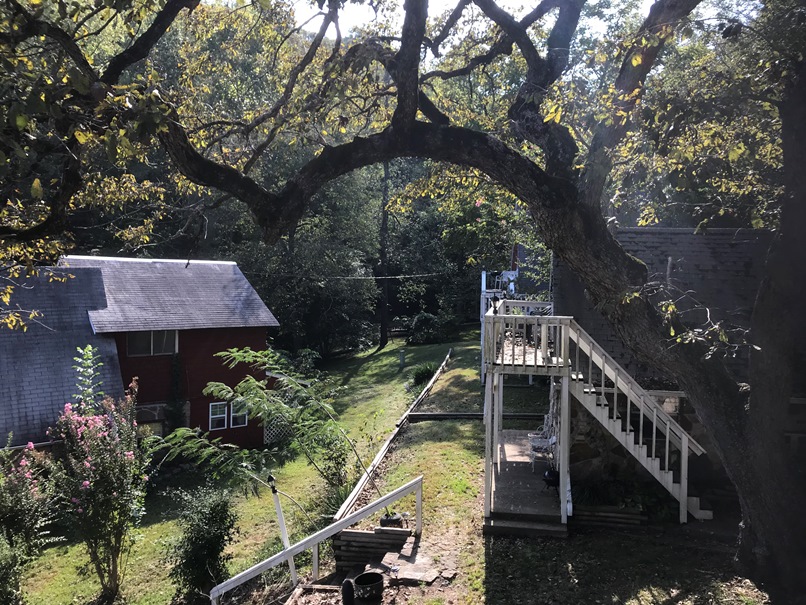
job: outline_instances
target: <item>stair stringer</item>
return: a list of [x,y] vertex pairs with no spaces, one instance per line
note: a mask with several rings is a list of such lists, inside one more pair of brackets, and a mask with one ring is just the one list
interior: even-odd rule
[[[624,423],[627,430],[623,429],[617,403],[611,406],[592,384],[586,384],[578,355],[572,369],[569,392],[680,504],[680,523],[685,522],[688,514],[699,520],[713,519],[713,511],[702,509],[699,497],[688,496],[687,476],[688,456],[682,456],[681,483],[674,482],[674,472],[661,468],[661,461],[658,451],[654,457],[645,443],[635,441],[629,418]],[[614,387],[607,390],[624,397],[634,405],[639,414],[640,422],[652,427],[653,431],[665,429],[666,445],[664,452],[668,467],[668,443],[672,444],[682,453],[701,455],[705,450],[664,411],[625,370],[618,365],[574,320],[570,329],[571,340],[589,361],[588,365],[592,373],[599,372],[613,382]],[[647,417],[648,410],[655,424]]]

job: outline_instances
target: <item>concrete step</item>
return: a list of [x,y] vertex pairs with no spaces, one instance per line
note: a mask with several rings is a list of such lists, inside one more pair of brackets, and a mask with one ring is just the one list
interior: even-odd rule
[[563,538],[567,537],[567,526],[560,523],[544,523],[525,521],[518,521],[496,518],[485,518],[484,522],[483,531],[484,535],[492,535],[522,537],[548,537]]

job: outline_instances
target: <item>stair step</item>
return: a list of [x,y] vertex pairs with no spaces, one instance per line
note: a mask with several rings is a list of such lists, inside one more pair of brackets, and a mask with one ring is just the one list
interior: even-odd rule
[[704,502],[698,497],[688,497],[687,502],[688,512],[696,519],[701,520],[713,520],[713,510],[704,505]]
[[519,537],[552,537],[563,538],[567,537],[567,526],[560,523],[544,523],[493,518],[485,518],[484,522],[483,531],[484,535],[509,535]]

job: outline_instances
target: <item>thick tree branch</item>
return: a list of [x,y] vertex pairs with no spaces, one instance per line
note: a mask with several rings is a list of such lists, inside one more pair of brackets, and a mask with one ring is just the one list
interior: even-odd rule
[[198,6],[200,0],[169,0],[157,14],[153,22],[143,34],[135,40],[133,44],[112,58],[102,76],[101,81],[108,85],[115,85],[124,71],[132,65],[146,58],[154,46],[163,36],[181,11],[186,8],[191,11]]
[[499,26],[509,39],[511,39],[518,47],[527,63],[529,70],[532,71],[542,70],[544,65],[544,60],[540,55],[528,35],[527,28],[523,26],[517,21],[507,12],[502,9],[492,0],[474,0],[475,4],[483,11],[486,16]]
[[30,13],[16,0],[5,0],[14,12],[23,17],[25,24],[19,31],[14,34],[7,36],[4,42],[13,44],[37,36],[43,36],[52,40],[60,46],[65,53],[72,61],[85,78],[91,83],[95,82],[98,78],[97,74],[71,35],[58,26],[36,18]]
[[549,82],[554,82],[559,78],[567,66],[570,53],[570,45],[577,28],[582,8],[586,0],[570,0],[560,4],[560,9],[558,17],[547,41],[547,77]]
[[438,34],[430,42],[429,47],[435,57],[440,57],[439,47],[449,36],[461,17],[465,9],[471,2],[471,0],[461,0],[454,8]]
[[405,130],[411,122],[415,120],[419,105],[419,76],[420,50],[424,40],[427,17],[428,0],[406,0],[404,5],[405,15],[402,31],[401,45],[393,60],[394,67],[388,71],[396,73],[396,82],[398,90],[397,99],[397,104],[392,121],[393,125],[400,130]]
[[700,0],[657,0],[652,6],[648,16],[634,37],[634,41],[625,54],[619,74],[615,82],[615,88],[620,96],[614,101],[613,116],[609,123],[603,121],[594,134],[586,161],[581,188],[583,202],[599,208],[606,181],[612,167],[610,152],[621,140],[628,130],[628,115],[633,110],[643,93],[643,84],[666,40],[672,36],[676,25],[689,14],[699,4]]
[[[420,79],[424,81],[436,77],[443,79],[449,79],[468,75],[477,67],[490,64],[499,56],[511,54],[513,41],[504,33],[491,47],[487,53],[474,57],[463,67],[448,71],[436,70],[424,74]],[[536,8],[518,22],[523,28],[527,28],[543,17],[551,10],[559,6],[562,0],[543,0]]]

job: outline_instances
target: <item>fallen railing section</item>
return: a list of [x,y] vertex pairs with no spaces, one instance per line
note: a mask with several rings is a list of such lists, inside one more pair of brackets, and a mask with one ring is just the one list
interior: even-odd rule
[[263,561],[229,579],[213,588],[209,594],[212,605],[218,605],[221,598],[224,594],[251,580],[272,568],[287,561],[305,550],[312,549],[313,561],[312,578],[315,582],[319,577],[319,544],[360,521],[379,512],[409,494],[414,493],[416,500],[416,515],[414,535],[420,535],[422,528],[422,489],[423,477],[420,476],[366,506]]

